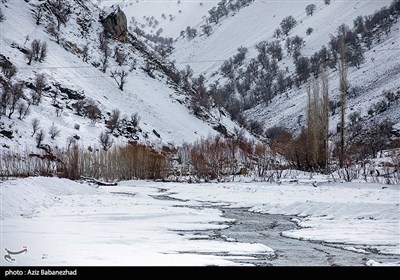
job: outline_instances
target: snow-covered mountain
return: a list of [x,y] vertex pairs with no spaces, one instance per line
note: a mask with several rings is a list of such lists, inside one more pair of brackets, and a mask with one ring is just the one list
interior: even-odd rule
[[[185,38],[180,38],[176,44],[176,48],[172,56],[178,63],[187,64],[191,66],[196,74],[206,73],[210,75],[214,71],[218,70],[222,63],[237,53],[237,48],[241,46],[248,48],[249,52],[248,58],[254,57],[256,53],[255,46],[260,42],[265,40],[270,41],[274,39],[273,35],[275,30],[280,27],[281,21],[288,16],[293,16],[298,23],[290,32],[289,36],[299,35],[305,40],[304,55],[311,55],[323,45],[328,43],[331,34],[335,34],[337,27],[343,23],[351,26],[358,15],[366,16],[385,6],[391,5],[392,0],[366,1],[345,1],[333,0],[328,6],[321,0],[315,0],[305,1],[301,0],[281,1],[254,1],[249,5],[242,8],[237,13],[222,17],[218,24],[212,24],[213,30],[209,37],[199,31],[200,35],[192,40]],[[306,15],[305,7],[310,4],[316,4],[316,10],[312,16]],[[314,29],[311,35],[306,36],[306,30],[310,27]],[[204,19],[203,24],[207,23]]]
[[[114,143],[125,143],[131,139],[150,144],[179,144],[185,142],[192,142],[200,138],[219,133],[212,128],[222,122],[231,131],[236,125],[217,111],[208,115],[206,122],[194,116],[189,104],[187,95],[161,70],[157,69],[158,61],[150,49],[132,36],[124,42],[109,40],[109,56],[104,73],[101,66],[104,55],[100,48],[99,34],[104,31],[99,19],[101,10],[89,1],[60,1],[69,4],[72,12],[69,19],[65,24],[61,24],[58,32],[56,18],[50,12],[46,1],[6,1],[1,7],[5,20],[1,22],[0,50],[3,65],[11,63],[16,67],[17,72],[9,81],[14,85],[20,83],[24,85],[15,107],[15,113],[8,117],[12,105],[4,105],[4,112],[1,116],[0,126],[2,133],[0,137],[0,147],[36,147],[36,134],[42,129],[45,137],[42,143],[52,146],[64,146],[73,141],[85,147],[99,145],[99,135],[106,130],[105,125],[112,111],[116,109],[120,110],[120,119],[125,118],[125,137],[113,137]],[[41,62],[33,60],[29,66],[26,56],[34,40],[47,43],[47,57]],[[32,97],[35,90],[35,76],[44,74],[46,83],[43,90],[43,97],[38,105],[32,104]],[[124,90],[120,90],[111,74],[122,70],[127,73]],[[84,108],[89,105],[94,105],[100,109],[99,115],[95,121],[88,118]],[[117,47],[126,56],[126,60],[121,67],[116,60],[114,51]],[[42,16],[38,26],[35,22],[34,13],[40,4]],[[21,117],[17,112],[19,107],[29,107],[30,114]],[[140,119],[138,127],[132,127],[131,116],[137,113]],[[32,123],[34,119],[39,120],[38,131],[34,134]],[[89,46],[87,62],[83,62],[85,45]],[[53,139],[49,133],[51,127],[60,132]],[[5,80],[3,71],[1,92],[5,90]]]
[[[359,16],[365,17],[370,15],[384,7],[389,7],[393,1],[388,0],[376,1],[330,1],[329,6],[322,1],[292,1],[253,1],[248,5],[241,8],[238,12],[221,17],[218,23],[211,23],[212,30],[209,36],[200,31],[198,36],[192,39],[185,37],[180,37],[175,45],[175,49],[170,58],[176,60],[176,65],[182,67],[189,65],[194,71],[195,76],[202,74],[207,77],[210,84],[216,81],[223,85],[227,81],[218,72],[224,62],[238,53],[238,48],[243,47],[248,49],[243,65],[248,65],[251,60],[257,57],[256,45],[262,41],[270,42],[276,40],[275,31],[280,28],[280,24],[285,17],[293,16],[297,23],[287,36],[281,36],[278,40],[283,50],[283,59],[277,63],[279,68],[283,70],[287,76],[295,77],[295,66],[285,47],[286,37],[302,36],[304,43],[301,52],[302,56],[309,58],[324,45],[328,47],[331,36],[335,36],[339,26],[343,24],[353,27],[353,21]],[[358,111],[363,119],[369,119],[368,110],[376,104],[386,100],[383,95],[384,91],[398,92],[400,88],[399,64],[400,23],[396,20],[389,34],[380,37],[373,42],[370,50],[366,50],[364,62],[359,69],[351,67],[348,72],[348,78],[350,87],[360,91],[358,95],[350,98],[348,104],[348,114]],[[296,130],[305,124],[306,119],[305,114],[307,95],[306,86],[300,86],[290,90],[272,99],[269,106],[262,102],[258,105],[245,110],[244,114],[248,120],[256,120],[261,121],[265,129],[275,126],[282,126]],[[338,101],[339,85],[337,70],[331,70],[328,74],[330,91],[329,98],[334,101]],[[399,128],[400,116],[396,106],[390,108],[378,116],[373,116],[379,119],[388,118],[394,122]],[[331,131],[335,131],[338,120],[338,115],[331,117]],[[312,15],[307,15],[305,7],[312,4],[316,7]],[[203,20],[198,26],[206,24],[207,20]],[[312,28],[311,34],[306,34],[308,28]]]
[[[391,4],[392,0],[372,1],[332,1],[326,6],[323,1],[207,1],[85,1],[77,0],[63,1],[70,4],[72,13],[68,22],[57,30],[57,20],[45,6],[39,26],[35,23],[34,10],[48,1],[33,1],[7,1],[1,5],[5,20],[1,22],[1,36],[0,41],[2,58],[16,66],[17,74],[11,78],[12,84],[24,82],[23,96],[15,107],[15,113],[8,119],[9,109],[1,118],[0,127],[2,131],[0,143],[3,147],[37,145],[32,125],[34,118],[40,121],[38,131],[42,128],[45,134],[44,144],[63,146],[74,141],[83,146],[98,145],[100,132],[108,131],[106,124],[115,108],[120,110],[121,119],[125,119],[122,133],[114,133],[114,143],[124,143],[132,139],[151,144],[178,144],[217,134],[216,130],[232,132],[238,125],[230,120],[230,115],[214,106],[196,116],[190,101],[190,93],[183,91],[180,84],[165,72],[167,64],[182,70],[188,65],[194,70],[194,77],[204,73],[206,86],[218,80],[222,85],[227,81],[218,72],[223,62],[235,55],[240,46],[248,49],[243,65],[247,65],[257,54],[256,45],[261,41],[275,41],[274,34],[283,18],[291,15],[298,21],[288,36],[301,36],[304,40],[302,55],[308,58],[328,42],[342,22],[351,26],[358,15],[367,16],[382,8]],[[399,127],[400,115],[394,103],[379,114],[369,114],[369,108],[386,100],[383,91],[398,92],[400,88],[399,53],[400,23],[396,20],[389,33],[372,42],[371,50],[366,50],[364,63],[358,68],[353,67],[349,69],[348,79],[351,86],[360,92],[348,100],[348,114],[359,111],[362,118],[389,118]],[[247,120],[260,120],[264,129],[280,125],[296,130],[305,124],[306,86],[302,84],[274,97],[268,106],[262,102],[243,111]],[[159,27],[164,30],[158,35],[176,38],[173,52],[168,58],[174,65],[163,59],[146,43],[144,38],[134,33],[123,43],[116,40],[109,40],[110,55],[105,72],[101,71],[103,56],[98,35],[104,30],[98,19],[119,6],[125,12],[129,29],[139,27],[149,34],[156,34]],[[25,54],[35,39],[47,43],[48,50],[46,59],[41,63],[34,61],[29,65]],[[43,73],[47,82],[41,104],[29,106],[34,86],[35,76]],[[295,67],[285,48],[285,37],[279,38],[283,51],[283,58],[277,65],[289,76],[294,75]],[[242,3],[213,24],[210,19],[210,10],[226,5]],[[330,100],[338,101],[338,75],[336,70],[329,70]],[[76,108],[83,105],[95,105],[102,111],[95,123]],[[180,33],[189,25],[198,31],[192,40]],[[118,89],[118,74],[122,71],[128,73],[123,91]],[[126,55],[126,61],[120,66],[115,55],[115,48]],[[136,113],[141,117],[139,127],[132,127],[131,116]],[[335,130],[339,116],[334,113],[331,117],[331,131]],[[305,6],[315,4],[314,15],[306,15]],[[51,128],[61,132],[53,139],[49,133]],[[211,25],[210,34],[204,34],[204,25]],[[83,51],[88,45],[88,59],[84,62]],[[30,114],[23,116],[23,106],[29,107]],[[311,34],[305,35],[308,28],[314,29]],[[112,73],[117,73],[117,81],[112,77]],[[123,133],[127,137],[115,137]],[[19,119],[18,107],[22,113]],[[136,24],[131,21],[134,16]]]

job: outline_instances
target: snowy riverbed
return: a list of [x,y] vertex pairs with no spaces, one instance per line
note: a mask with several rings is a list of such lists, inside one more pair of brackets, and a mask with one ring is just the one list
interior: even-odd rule
[[[118,186],[98,187],[62,179],[38,177],[1,182],[1,250],[18,251],[27,246],[27,253],[14,256],[16,262],[10,263],[1,258],[1,265],[180,265],[238,265],[237,259],[273,258],[276,253],[272,245],[255,242],[237,242],[231,238],[210,238],[206,233],[228,228],[235,220],[223,216],[222,207],[248,207],[250,211],[261,213],[295,215],[295,221],[301,228],[285,230],[282,236],[330,242],[340,244],[342,248],[363,253],[369,264],[378,264],[367,257],[369,252],[392,255],[400,265],[400,197],[399,186],[358,183],[323,183],[323,177],[315,188],[308,179],[292,182],[283,182],[279,184],[244,182],[209,184],[163,183],[138,181],[121,182]],[[205,233],[193,235],[195,231]]]

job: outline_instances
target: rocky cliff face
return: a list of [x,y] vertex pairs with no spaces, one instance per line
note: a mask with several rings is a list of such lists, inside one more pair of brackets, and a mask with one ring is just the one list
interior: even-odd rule
[[101,21],[103,25],[105,30],[111,34],[114,38],[119,40],[121,41],[125,41],[128,29],[127,26],[127,19],[125,14],[118,6],[117,8],[103,18]]

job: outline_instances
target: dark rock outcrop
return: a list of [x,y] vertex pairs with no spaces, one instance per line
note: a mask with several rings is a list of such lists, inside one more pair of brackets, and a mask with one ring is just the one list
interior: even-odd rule
[[127,19],[125,13],[121,10],[119,6],[116,6],[118,7],[113,8],[112,12],[107,15],[107,13],[101,20],[101,22],[105,30],[114,38],[121,41],[126,41],[128,29],[127,24]]

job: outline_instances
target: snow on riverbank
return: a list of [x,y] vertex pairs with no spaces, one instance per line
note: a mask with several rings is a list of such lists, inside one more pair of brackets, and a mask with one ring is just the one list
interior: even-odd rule
[[[202,208],[187,208],[184,201],[161,200],[153,198],[161,194],[155,183],[150,184],[143,182],[130,182],[117,187],[98,188],[62,179],[40,177],[7,181],[0,183],[1,193],[1,250],[19,251],[24,246],[28,247],[28,253],[14,256],[15,262],[10,264],[1,257],[1,265],[160,265],[230,265],[234,264],[230,259],[240,256],[240,258],[250,258],[252,254],[273,254],[272,248],[259,244],[249,244],[206,239],[208,236],[192,236],[187,230],[208,230],[224,228],[229,220],[221,217],[222,213],[218,209]],[[190,202],[199,206],[202,204]]]
[[322,183],[315,187],[310,183],[315,181],[304,180],[303,182],[275,184],[265,183],[241,183],[188,185],[173,185],[170,189],[174,197],[182,199],[193,199],[199,201],[219,202],[228,203],[233,207],[251,207],[250,211],[263,213],[295,215],[299,216],[298,223],[302,229],[283,232],[284,236],[295,238],[317,240],[329,242],[349,244],[356,249],[378,250],[383,253],[400,255],[400,186],[389,186],[377,184],[355,183]]
[[[214,230],[224,228],[232,221],[223,217],[221,211],[210,206],[249,207],[252,212],[298,215],[297,223],[303,228],[284,232],[286,237],[332,242],[345,249],[365,253],[369,251],[400,255],[400,224],[399,220],[400,186],[359,183],[323,183],[322,178],[315,188],[311,181],[306,179],[295,182],[283,182],[279,184],[244,182],[209,184],[166,183],[138,181],[121,182],[118,186],[97,187],[62,179],[38,177],[1,182],[1,248],[16,251],[28,245],[28,254],[15,256],[15,265],[233,265],[237,259],[252,258],[252,254],[273,254],[273,249],[261,244],[238,243],[226,238],[210,239],[207,234],[193,235],[194,230]],[[11,265],[2,258],[2,265]]]

